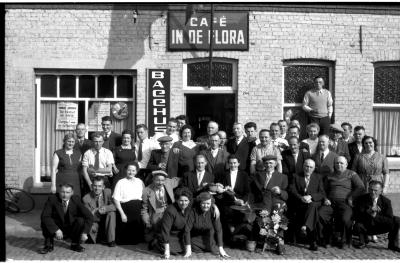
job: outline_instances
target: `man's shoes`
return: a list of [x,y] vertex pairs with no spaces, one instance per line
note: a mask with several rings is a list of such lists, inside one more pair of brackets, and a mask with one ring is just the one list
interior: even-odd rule
[[362,249],[366,248],[366,244],[364,243],[357,243],[359,244],[354,244],[353,246],[358,249]]
[[112,241],[108,243],[108,246],[111,247],[116,247],[116,245],[115,241]]
[[80,244],[71,244],[71,250],[75,251],[76,252],[83,252],[85,250],[84,246],[83,248]]
[[317,246],[316,242],[311,242],[309,249],[312,251],[317,251],[318,250],[318,246]]
[[396,246],[389,246],[388,249],[394,251],[395,252],[399,252],[400,254],[400,247]]
[[42,249],[39,250],[39,253],[42,254],[46,254],[52,252],[54,250],[54,246],[49,245],[45,245]]

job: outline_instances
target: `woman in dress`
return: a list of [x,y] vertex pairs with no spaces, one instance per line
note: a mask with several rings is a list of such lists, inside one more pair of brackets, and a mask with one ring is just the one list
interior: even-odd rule
[[387,158],[381,154],[377,152],[377,143],[376,139],[370,136],[364,136],[362,142],[363,148],[363,152],[357,155],[354,160],[352,166],[352,170],[356,172],[359,176],[363,182],[365,186],[368,186],[370,181],[373,180],[379,181],[383,183],[384,192],[386,192],[389,180],[389,176],[388,163]]
[[318,136],[320,129],[319,125],[316,123],[311,123],[307,125],[307,130],[308,138],[303,140],[302,142],[309,144],[310,154],[312,156],[316,153],[318,144]]
[[124,130],[122,133],[122,145],[118,146],[119,147],[114,148],[113,152],[115,164],[113,167],[114,176],[113,180],[112,189],[114,189],[116,184],[120,179],[125,178],[125,173],[124,168],[127,163],[132,162],[136,160],[135,150],[132,146],[132,141],[133,133],[129,130]]
[[[229,257],[223,247],[223,238],[221,222],[219,217],[214,215],[213,208],[214,200],[209,192],[201,192],[196,198],[196,202],[188,217],[188,219],[185,227],[184,236],[185,252],[184,257],[190,257],[193,249],[194,252],[211,252],[214,254],[218,254],[225,258]],[[217,237],[217,243],[216,245],[215,236]]]
[[[181,140],[173,144],[172,148],[172,152],[179,155],[178,162],[178,168],[177,177],[183,177],[184,172],[193,171],[194,169],[194,158],[198,152],[198,147],[196,143],[192,139],[194,134],[193,129],[190,125],[184,125],[180,130],[180,134]],[[172,177],[175,175],[170,175],[168,176]]]
[[64,141],[63,148],[58,150],[54,152],[52,161],[51,180],[51,192],[56,193],[57,186],[67,183],[73,186],[74,194],[80,196],[81,192],[79,170],[81,159],[81,151],[74,149],[75,142],[75,138],[73,134],[69,133],[64,136],[63,143]]
[[142,241],[143,237],[143,228],[140,214],[142,198],[142,193],[144,188],[144,184],[140,179],[135,177],[139,170],[139,166],[137,162],[133,162],[125,164],[125,169],[126,177],[117,182],[113,195],[113,199],[119,215],[117,217],[116,236],[118,244],[136,244]]
[[185,229],[185,225],[189,214],[191,210],[192,197],[192,193],[187,187],[182,187],[175,190],[175,203],[168,206],[164,213],[163,217],[161,221],[161,232],[157,243],[159,250],[163,253],[163,257],[167,259],[169,258],[171,254],[173,255],[184,252],[183,239],[183,234]]

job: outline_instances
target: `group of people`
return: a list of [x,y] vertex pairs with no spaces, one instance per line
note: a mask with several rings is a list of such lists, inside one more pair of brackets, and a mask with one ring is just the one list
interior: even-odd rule
[[[86,130],[84,124],[77,124],[76,135],[67,134],[64,139],[64,147],[53,154],[51,195],[46,203],[41,217],[45,246],[39,252],[48,253],[54,249],[54,238],[71,237],[71,250],[82,252],[84,242],[103,242],[109,246],[147,242],[149,249],[156,249],[167,259],[172,254],[181,253],[188,258],[193,252],[206,251],[228,257],[223,244],[234,247],[250,241],[261,247],[266,241],[266,224],[271,221],[278,224],[287,218],[287,227],[282,227],[284,235],[276,247],[278,253],[283,253],[284,242],[296,242],[303,239],[312,251],[333,244],[342,249],[351,244],[353,235],[360,237],[353,245],[361,250],[375,234],[389,233],[389,249],[399,252],[398,235],[400,219],[393,215],[391,203],[384,195],[389,183],[389,174],[386,158],[376,151],[377,143],[373,137],[365,135],[365,127],[357,126],[353,129],[351,123],[330,124],[332,100],[329,93],[317,91],[323,86],[323,79],[318,76],[315,80],[316,89],[306,94],[303,107],[310,115],[311,122],[306,126],[308,138],[299,138],[301,129],[299,121],[293,120],[289,122],[282,120],[272,123],[268,129],[257,130],[256,122],[235,123],[232,128],[233,137],[227,138],[226,132],[220,130],[217,122],[209,121],[206,134],[193,141],[194,132],[183,115],[169,119],[166,131],[149,138],[146,124],[136,125],[136,143],[132,131],[126,130],[120,135],[111,131],[112,121],[110,117],[104,117],[102,121],[103,132],[95,133],[90,141],[84,138]],[[284,215],[275,216],[275,207],[280,207]],[[324,96],[325,103],[315,103],[319,96]],[[319,110],[320,105],[326,105],[327,110]]]

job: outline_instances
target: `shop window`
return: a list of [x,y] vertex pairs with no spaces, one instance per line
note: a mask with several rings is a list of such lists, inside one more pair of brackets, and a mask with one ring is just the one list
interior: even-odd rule
[[[74,125],[63,127],[57,126],[58,108],[62,103],[68,103],[77,109],[77,118],[74,122],[81,123],[85,123],[88,129],[86,136],[89,139],[91,134],[96,131],[101,131],[100,120],[102,116],[109,115],[113,120],[113,130],[120,133],[125,129],[133,129],[135,120],[134,105],[134,95],[133,88],[136,87],[136,71],[127,70],[119,71],[85,71],[63,72],[59,70],[44,70],[46,71],[37,70],[36,75],[36,84],[38,88],[38,105],[37,126],[36,135],[38,143],[35,182],[46,182],[50,181],[51,171],[51,159],[55,150],[62,148],[64,134],[73,133],[75,129]],[[115,113],[114,109],[117,103],[119,107],[127,107],[128,115],[121,116]]]
[[[333,95],[333,63],[325,61],[303,60],[293,60],[289,61],[285,61],[283,67],[284,80],[283,87],[283,97],[284,102],[283,107],[283,119],[289,120],[298,119],[302,127],[307,126],[308,116],[302,109],[302,103],[305,93],[309,90],[313,88],[313,81],[316,76],[322,76],[325,81],[325,88],[330,90]],[[307,136],[306,130],[302,128],[300,133],[302,138]]]
[[95,76],[87,75],[81,75],[79,78],[79,97],[82,97],[91,98],[95,97]]
[[76,97],[76,77],[72,75],[62,75],[64,76],[60,76],[60,97]]
[[42,97],[56,97],[57,95],[57,76],[53,75],[44,75],[42,76],[41,77],[41,89],[40,87]]
[[385,155],[393,155],[400,156],[400,62],[382,62],[374,64],[374,105],[373,109],[374,121],[374,125],[373,136],[378,140],[378,151]]

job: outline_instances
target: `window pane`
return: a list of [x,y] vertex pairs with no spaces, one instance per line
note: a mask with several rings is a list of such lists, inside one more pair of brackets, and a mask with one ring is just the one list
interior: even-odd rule
[[76,77],[72,75],[64,75],[60,76],[60,97],[76,97]]
[[313,88],[313,79],[317,76],[322,76],[325,81],[325,88],[329,90],[329,67],[321,66],[312,66],[299,65],[295,66],[288,66],[284,68],[284,103],[301,103],[303,99],[304,95],[308,90]]
[[111,75],[103,75],[98,77],[98,98],[113,98],[114,96],[114,77]]
[[117,97],[120,98],[132,98],[133,96],[133,80],[132,76],[118,76],[117,79]]
[[[187,65],[187,86],[208,86],[209,82],[209,62],[201,62],[197,63],[191,63]],[[214,62],[213,65],[213,77],[211,83],[212,86],[232,86],[232,63]]]
[[95,98],[95,77],[90,75],[83,75],[79,77],[79,97]]
[[400,104],[400,66],[386,66],[380,67],[375,68],[374,85],[374,103],[387,103]]
[[44,97],[56,97],[57,95],[57,77],[54,75],[45,75],[41,76],[41,96]]

